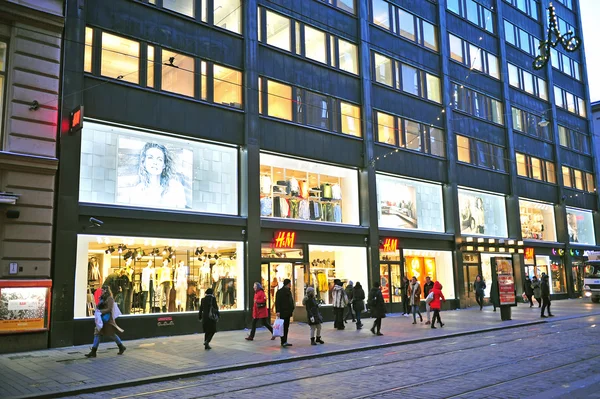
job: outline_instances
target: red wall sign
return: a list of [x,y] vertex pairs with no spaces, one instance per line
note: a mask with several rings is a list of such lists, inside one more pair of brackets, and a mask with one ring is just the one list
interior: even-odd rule
[[534,248],[525,248],[524,255],[525,263],[528,264],[533,264],[534,262]]
[[273,247],[276,248],[289,248],[289,249],[293,248],[295,243],[296,233],[291,231],[277,231],[274,235]]
[[397,251],[399,239],[397,238],[384,238],[381,245],[380,250],[384,252],[392,252]]

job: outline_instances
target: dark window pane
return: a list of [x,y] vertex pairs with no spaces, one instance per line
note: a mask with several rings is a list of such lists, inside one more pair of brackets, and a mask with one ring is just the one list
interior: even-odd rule
[[326,129],[329,127],[328,124],[329,114],[327,97],[314,93],[307,91],[305,97],[306,119],[306,124]]

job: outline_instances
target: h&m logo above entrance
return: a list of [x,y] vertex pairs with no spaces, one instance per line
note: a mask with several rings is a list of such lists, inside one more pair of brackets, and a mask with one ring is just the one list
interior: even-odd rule
[[273,248],[285,248],[290,249],[294,248],[296,236],[296,232],[290,231],[278,231],[274,233]]
[[381,240],[380,241],[380,250],[384,252],[394,252],[398,250],[398,246],[399,240],[398,238],[385,238]]

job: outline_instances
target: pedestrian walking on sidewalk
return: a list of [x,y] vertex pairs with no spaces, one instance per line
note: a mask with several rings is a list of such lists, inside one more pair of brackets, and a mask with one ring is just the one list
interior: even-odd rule
[[445,298],[442,292],[442,284],[436,281],[432,290],[433,298],[430,303],[431,308],[433,311],[433,317],[431,327],[433,329],[437,328],[435,326],[436,319],[439,323],[440,327],[445,326],[441,319],[440,314],[441,307],[442,301],[445,302]]
[[403,276],[401,284],[401,300],[403,307],[403,316],[407,317],[411,316],[409,315],[410,307],[409,309],[410,303],[408,293],[410,283],[409,279],[405,276]]
[[498,286],[496,282],[492,281],[490,296],[490,300],[493,306],[493,310],[495,313],[496,309],[496,308],[500,306],[499,301],[499,295]]
[[275,304],[277,316],[283,320],[284,334],[281,338],[281,346],[285,348],[293,345],[287,342],[290,322],[295,306],[294,300],[291,291],[291,280],[286,278],[283,282],[283,287],[278,290],[276,295]]
[[474,284],[474,288],[476,299],[477,302],[480,307],[480,311],[482,310],[483,306],[484,296],[484,292],[486,288],[486,284],[481,275],[477,275]]
[[94,330],[94,338],[92,347],[90,352],[84,356],[91,358],[95,358],[100,341],[102,337],[109,337],[115,341],[119,349],[118,355],[122,355],[126,349],[117,333],[122,333],[124,330],[117,325],[115,319],[120,316],[121,312],[115,302],[110,289],[108,285],[102,285],[102,292],[95,313],[96,326]]
[[319,310],[319,305],[315,297],[315,292],[314,288],[309,286],[306,290],[306,295],[302,302],[306,309],[307,313],[307,317],[310,328],[310,335],[311,345],[317,345],[317,343],[324,344],[324,342],[321,338],[322,317]]
[[416,314],[418,314],[422,323],[423,319],[419,309],[420,303],[421,289],[420,284],[415,276],[413,276],[409,288],[409,294],[410,304],[412,308],[413,322],[412,324],[417,324],[416,319]]
[[352,322],[356,322],[353,310],[352,301],[353,303],[354,287],[353,283],[350,279],[347,284],[345,290],[348,302],[346,313],[344,317],[344,322],[347,323],[348,317],[349,316],[353,317],[352,318]]
[[348,299],[345,291],[343,288],[342,283],[340,279],[334,279],[333,296],[333,302],[334,318],[334,328],[341,330],[345,329],[343,317],[344,317],[344,311],[348,303]]
[[352,305],[356,315],[356,326],[357,330],[361,329],[363,325],[361,321],[361,314],[366,306],[364,302],[365,298],[365,293],[360,282],[356,282],[354,288]]
[[[426,281],[423,287],[424,297],[426,299],[434,285],[433,281],[430,280],[432,279],[428,276],[427,275],[426,280]],[[424,324],[428,325],[431,323],[430,314],[430,305],[426,300],[426,308],[427,322]]]
[[[542,273],[541,290],[541,300],[542,298],[541,316],[542,318],[551,317],[555,316],[551,313],[550,308],[551,303],[550,296],[550,291],[549,280],[548,275]],[[546,307],[548,311],[548,316],[544,315]]]
[[382,318],[386,318],[385,308],[385,304],[381,290],[381,285],[379,281],[375,281],[373,288],[369,291],[368,305],[372,315],[375,319],[373,326],[370,331],[374,334],[378,336],[382,336],[381,330],[381,326]]
[[524,287],[524,292],[530,304],[530,308],[533,307],[533,293],[532,282],[528,275],[525,276]]
[[[253,317],[252,325],[250,334],[245,339],[249,341],[253,341],[255,334],[257,325],[259,321],[272,333],[274,333],[269,321],[269,310],[266,295],[262,286],[259,282],[255,282],[253,287],[255,292],[253,303],[252,317]],[[276,338],[272,336],[272,341]]]
[[209,344],[217,331],[217,322],[220,315],[218,305],[216,299],[213,294],[213,290],[210,288],[205,291],[205,296],[200,303],[199,318],[202,322],[202,326],[205,334],[204,344],[205,350],[210,350],[211,348]]
[[537,276],[534,275],[531,281],[531,286],[533,291],[533,295],[536,300],[538,304],[538,308],[541,307],[542,303],[541,298],[541,286],[540,282],[537,277]]

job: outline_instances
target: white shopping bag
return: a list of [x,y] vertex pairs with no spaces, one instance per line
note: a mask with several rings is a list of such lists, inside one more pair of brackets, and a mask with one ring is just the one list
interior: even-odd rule
[[117,319],[122,314],[116,302],[114,302],[113,309],[112,313],[113,319]]
[[434,297],[433,292],[430,292],[426,298],[426,303],[429,304],[433,301]]
[[273,326],[273,337],[283,337],[284,333],[284,323],[283,319],[277,318],[274,323]]
[[102,315],[102,313],[98,310],[96,310],[94,314],[95,322],[95,324],[98,330],[101,330],[103,326],[103,322],[101,317]]

